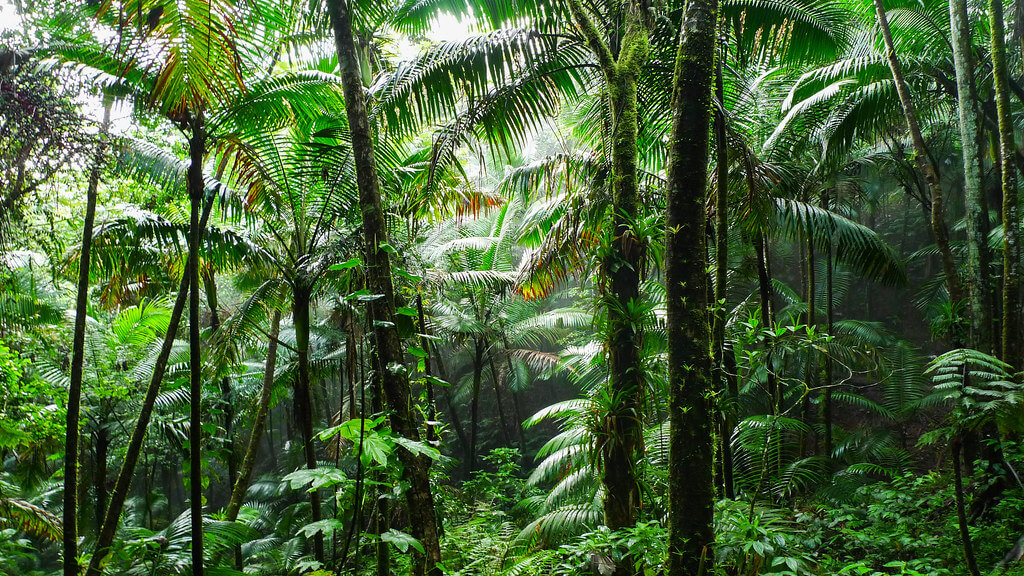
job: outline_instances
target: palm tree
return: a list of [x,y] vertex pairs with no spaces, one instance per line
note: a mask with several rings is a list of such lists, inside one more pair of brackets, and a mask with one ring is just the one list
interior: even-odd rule
[[[310,470],[317,467],[314,431],[315,409],[313,404],[310,354],[311,309],[315,296],[323,289],[322,282],[333,263],[352,248],[346,244],[352,234],[345,231],[344,223],[354,220],[349,207],[353,204],[349,148],[328,138],[313,138],[320,126],[312,123],[289,126],[276,131],[254,130],[240,123],[237,131],[222,149],[226,180],[241,192],[242,213],[259,216],[261,226],[254,231],[253,239],[273,273],[241,307],[247,310],[258,310],[256,303],[282,289],[289,292],[296,340],[297,372],[294,393],[295,412],[300,426],[305,464]],[[321,504],[319,491],[311,491],[312,522],[321,520]],[[314,557],[319,562],[324,562],[323,535],[314,536]],[[244,496],[243,485],[235,487]],[[323,124],[339,129],[332,122]],[[247,321],[242,317],[235,323]]]
[[[527,384],[521,375],[524,370],[549,368],[556,355],[543,351],[542,347],[556,345],[559,335],[590,322],[590,315],[576,308],[549,308],[549,299],[534,298],[528,300],[515,290],[516,271],[524,255],[515,244],[524,232],[524,217],[526,209],[520,196],[514,196],[475,219],[465,222],[460,219],[440,223],[432,232],[424,244],[423,256],[426,276],[437,292],[432,304],[431,322],[436,333],[451,338],[455,343],[446,353],[465,352],[471,366],[470,429],[463,447],[467,449],[467,471],[474,470],[479,452],[476,448],[481,381],[488,368],[495,395],[500,432],[506,444],[511,444],[502,387],[512,394],[515,435],[521,451],[525,450],[518,396]],[[448,377],[456,379],[459,373],[449,373]],[[452,412],[456,406],[449,401]]]
[[944,193],[941,186],[939,173],[928,152],[920,126],[917,110],[902,70],[902,66],[895,46],[886,11],[881,0],[874,0],[876,16],[884,40],[888,63],[914,149],[918,170],[923,174],[928,185],[931,203],[931,229],[940,254],[947,289],[952,303],[959,303],[962,299],[962,288],[952,251],[950,247],[944,212]]
[[[188,135],[189,165],[183,179],[190,201],[189,255],[168,331],[149,386],[87,573],[93,576],[102,573],[102,565],[112,543],[142,445],[186,299],[190,293],[191,439],[193,558],[197,575],[202,573],[202,467],[200,458],[201,414],[201,364],[199,328],[199,246],[212,203],[212,196],[202,208],[207,187],[203,167],[206,153],[231,115],[248,117],[253,125],[262,123],[261,118],[282,118],[282,114],[265,114],[269,109],[301,111],[310,87],[318,84],[303,77],[246,86],[242,82],[247,70],[266,70],[275,56],[277,36],[286,28],[288,6],[269,3],[247,8],[229,3],[212,3],[207,0],[194,0],[158,9],[145,9],[137,3],[121,6],[119,14],[110,14],[103,4],[96,15],[101,22],[116,25],[120,33],[109,47],[75,44],[60,49],[63,57],[86,64],[99,72],[99,80],[128,88],[141,104],[163,115]],[[164,54],[158,58],[139,58],[150,50]]]
[[104,105],[104,114],[100,132],[100,140],[90,173],[87,194],[86,213],[84,219],[76,300],[76,314],[73,337],[73,350],[67,410],[67,427],[65,445],[65,474],[63,522],[64,532],[64,576],[78,576],[80,569],[78,561],[78,504],[79,430],[80,408],[85,352],[86,313],[88,304],[91,249],[99,180],[105,149],[104,139],[109,131],[111,103],[108,99]]
[[[345,96],[345,106],[351,138],[364,238],[364,257],[367,285],[371,293],[382,296],[368,304],[369,313],[374,323],[374,334],[382,387],[387,400],[392,428],[399,436],[418,442],[419,432],[410,404],[410,389],[407,371],[402,366],[403,354],[401,341],[395,322],[395,299],[387,231],[381,198],[377,163],[365,99],[362,70],[353,35],[352,15],[350,0],[328,0],[328,9],[334,32],[341,78]],[[424,549],[424,562],[414,562],[414,574],[426,573],[430,576],[440,576],[441,568],[437,565],[441,560],[438,530],[428,472],[429,459],[400,447],[397,453],[403,466],[403,473],[410,486],[406,491],[407,506],[414,537],[420,541]]]

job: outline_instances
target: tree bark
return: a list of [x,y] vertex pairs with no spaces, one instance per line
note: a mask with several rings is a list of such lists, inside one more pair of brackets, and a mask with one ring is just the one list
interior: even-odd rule
[[714,127],[716,147],[716,222],[715,226],[716,262],[715,268],[713,334],[714,358],[713,389],[725,391],[726,405],[722,418],[721,450],[722,454],[722,479],[725,497],[735,499],[731,438],[736,422],[736,396],[731,393],[725,368],[725,335],[726,315],[725,308],[728,297],[729,244],[728,239],[729,216],[728,195],[728,175],[729,169],[724,94],[723,61],[727,54],[723,48],[719,52],[715,75],[715,90],[717,102],[714,108]]
[[[220,379],[220,395],[219,403],[225,430],[225,463],[228,469],[228,490],[233,489],[237,479],[237,459],[235,453],[234,428],[234,404],[232,391],[229,378],[225,376]],[[215,273],[211,267],[207,267],[202,274],[202,279],[207,297],[207,302],[211,315],[211,333],[216,334],[221,328]]]
[[108,452],[110,441],[109,434],[102,421],[96,430],[95,443],[95,467],[94,474],[95,504],[95,513],[97,525],[97,533],[101,527],[100,524],[106,512],[108,496],[106,487],[108,466]]
[[483,366],[483,347],[481,342],[477,339],[475,342],[475,353],[473,367],[473,377],[471,395],[470,420],[470,437],[467,473],[471,473],[476,469],[478,432],[479,410],[479,400]]
[[917,111],[902,71],[900,61],[896,52],[885,9],[881,0],[873,0],[879,25],[881,29],[886,49],[888,63],[904,114],[904,116],[915,152],[915,160],[918,169],[924,176],[928,186],[931,201],[930,218],[931,229],[939,252],[946,285],[951,303],[956,304],[962,301],[962,289],[950,244],[944,216],[944,194],[941,187],[939,173],[929,156],[917,115]]
[[[308,469],[312,470],[317,467],[315,440],[313,434],[313,414],[309,358],[311,288],[300,284],[293,286],[293,318],[298,359],[298,374],[294,391],[294,413],[299,425],[302,438],[305,463]],[[310,492],[311,514],[311,522],[321,521],[321,498],[318,490],[314,490]],[[325,563],[323,532],[317,532],[313,539],[313,549],[315,560]]]
[[429,334],[425,319],[424,309],[422,299],[422,295],[418,294],[416,299],[418,320],[420,331],[420,344],[426,354],[424,361],[424,373],[428,378],[424,384],[427,396],[428,405],[427,410],[426,440],[428,443],[434,442],[438,439],[436,433],[434,423],[437,419],[434,390],[433,383],[428,379],[432,374],[431,362],[433,355],[433,347],[431,342],[428,337]]
[[187,175],[190,205],[189,252],[193,257],[188,259],[186,271],[189,277],[189,337],[190,405],[189,432],[191,551],[193,576],[204,576],[204,564],[202,460],[202,367],[200,332],[200,301],[199,256],[203,233],[200,223],[205,186],[203,172],[203,160],[205,153],[206,138],[203,116],[200,111],[192,123],[192,134],[189,141],[190,163]]
[[498,413],[500,430],[505,446],[511,446],[512,441],[508,431],[508,424],[505,411],[504,402],[501,391],[501,384],[496,362],[494,358],[493,346],[485,339],[484,341],[489,365],[491,372],[491,378],[496,400],[496,408]]
[[281,312],[275,311],[271,320],[266,361],[260,397],[245,455],[244,455],[225,515],[227,521],[235,521],[243,503],[250,484],[252,475],[258,454],[260,442],[266,427],[266,420],[273,394],[277,353],[281,319]]
[[959,131],[960,130],[965,182],[964,198],[967,239],[967,286],[970,303],[971,327],[970,346],[986,352],[992,352],[991,332],[992,312],[989,302],[988,265],[990,256],[987,244],[988,219],[987,202],[982,187],[977,96],[973,73],[974,67],[970,24],[965,0],[949,0],[953,55],[957,86]]
[[1018,306],[1020,289],[1020,261],[1016,147],[1009,95],[1009,74],[1007,66],[1005,44],[1005,31],[1002,0],[989,0],[989,16],[991,32],[991,54],[993,66],[993,79],[997,113],[1001,163],[1002,207],[1002,218],[1004,233],[1003,254],[1002,319],[1002,336],[1001,359],[1015,367],[1021,367]]
[[[643,263],[646,239],[638,237],[634,228],[639,209],[638,146],[638,78],[650,52],[647,31],[635,10],[627,7],[625,29],[616,58],[579,0],[571,0],[569,6],[572,17],[598,62],[605,79],[612,119],[611,149],[612,185],[610,248],[602,263],[601,298],[607,314],[606,351],[608,359],[610,394],[616,401],[605,418],[604,428],[607,432],[601,446],[604,493],[603,511],[605,525],[614,530],[635,525],[641,498],[636,467],[643,442],[642,433],[641,402],[643,369],[640,349],[643,338],[642,322],[635,312],[640,302],[640,273]],[[616,574],[632,574],[632,563],[627,559],[619,563]]]
[[78,576],[80,569],[78,561],[78,489],[80,422],[80,411],[84,365],[84,353],[91,253],[99,181],[106,145],[105,139],[109,131],[111,104],[109,99],[105,101],[103,120],[100,130],[98,147],[91,167],[87,191],[86,211],[83,227],[76,300],[76,313],[74,326],[71,371],[66,420],[65,461],[65,475],[63,513],[64,576]]
[[967,520],[964,498],[965,499],[963,486],[961,462],[961,439],[959,433],[951,440],[952,456],[952,463],[954,470],[954,488],[958,523],[965,559],[971,576],[981,576],[974,553]]
[[[833,366],[831,343],[826,343],[825,372],[825,388],[822,396],[823,410],[824,443],[823,450],[826,458],[832,458],[833,442],[832,400]],[[834,272],[832,238],[830,230],[827,239],[828,243],[826,257],[826,312],[827,332],[830,336],[834,334],[834,299],[833,280]],[[829,210],[830,198],[826,191],[823,200],[824,209]]]
[[[763,330],[770,334],[773,329],[774,322],[771,295],[771,278],[768,268],[768,249],[765,235],[762,231],[758,231],[754,240],[754,245],[758,280],[760,304],[760,315]],[[767,349],[766,356],[766,382],[769,401],[769,409],[772,414],[778,414],[780,407],[779,391],[776,375],[772,367],[772,343],[768,340],[765,344]],[[748,185],[752,185],[752,178],[748,177]],[[750,168],[748,164],[748,172]]]
[[[410,387],[400,338],[395,325],[395,299],[389,255],[380,245],[388,240],[382,205],[371,131],[352,29],[352,17],[349,0],[328,0],[328,7],[334,32],[351,138],[365,241],[365,262],[368,289],[384,297],[368,302],[373,318],[379,321],[374,327],[381,363],[384,367],[383,384],[390,413],[389,418],[393,432],[414,441],[419,441],[418,425],[410,405]],[[414,454],[404,449],[398,449],[398,456],[403,466],[403,474],[410,487],[405,492],[412,533],[424,546],[426,558],[414,560],[413,572],[441,576],[441,570],[437,565],[441,560],[439,536],[429,478],[429,459]]]
[[[163,377],[166,372],[168,361],[189,294],[190,278],[187,272],[192,261],[198,259],[198,254],[193,254],[190,250],[170,319],[160,352],[154,365],[154,370],[140,409],[139,417],[133,430],[113,492],[102,525],[86,575],[91,576],[100,576],[104,571],[103,562],[110,551],[123,508],[135,474],[135,470],[150,422]],[[199,228],[205,228],[212,208],[212,198],[208,199],[199,222]]]
[[715,56],[714,51],[718,6],[717,0],[690,0],[685,7],[676,59],[673,92],[673,120],[670,134],[667,176],[666,247],[665,263],[670,409],[669,506],[668,576],[701,576],[712,573],[713,518],[714,498],[713,465],[714,420],[711,408],[711,346],[708,321],[705,234],[709,144],[709,129]]

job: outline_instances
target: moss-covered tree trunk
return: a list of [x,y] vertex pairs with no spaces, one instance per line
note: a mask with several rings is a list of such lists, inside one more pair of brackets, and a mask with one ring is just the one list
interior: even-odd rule
[[946,286],[952,303],[962,302],[962,288],[953,254],[950,245],[947,228],[944,217],[944,194],[942,189],[938,170],[930,159],[919,122],[915,105],[903,74],[901,64],[896,51],[885,8],[881,0],[873,0],[879,26],[882,32],[887,54],[887,59],[897,93],[901,104],[915,154],[915,163],[927,182],[931,202],[930,219],[931,230],[939,252]]
[[[389,254],[380,245],[387,243],[387,231],[382,204],[372,138],[359,63],[356,52],[352,28],[352,16],[349,0],[328,0],[328,7],[334,32],[353,152],[363,229],[365,237],[364,252],[367,285],[371,292],[384,296],[368,303],[373,318],[378,321],[374,328],[381,365],[385,367],[383,375],[383,386],[390,414],[390,424],[395,433],[415,442],[419,440],[418,425],[411,407],[410,388],[400,337],[395,326],[395,298]],[[413,574],[427,573],[431,576],[440,576],[441,570],[437,565],[441,560],[438,531],[429,477],[429,459],[399,448],[398,456],[403,466],[403,475],[409,486],[405,493],[412,534],[424,545],[425,555],[414,560]]]
[[[642,319],[637,316],[640,302],[640,274],[645,252],[645,239],[637,236],[635,226],[639,208],[638,146],[639,122],[637,94],[639,77],[650,51],[648,34],[637,13],[640,7],[624,6],[625,30],[616,56],[579,0],[570,0],[569,6],[572,17],[597,60],[604,77],[612,119],[611,149],[612,187],[611,222],[607,252],[602,263],[601,299],[607,315],[605,346],[608,359],[610,396],[616,400],[605,417],[605,435],[601,445],[604,523],[613,530],[635,525],[641,499],[637,469],[642,443],[642,366],[640,352],[643,337]],[[617,568],[617,574],[632,573],[631,562],[626,558]]]
[[[293,316],[296,344],[298,369],[294,392],[294,413],[299,426],[303,444],[303,451],[306,467],[311,470],[317,467],[313,420],[314,418],[309,360],[311,289],[300,281],[293,287]],[[311,522],[321,521],[321,498],[318,490],[310,491]],[[313,540],[313,550],[315,559],[321,563],[325,562],[323,533],[318,531]]]
[[967,286],[970,309],[970,346],[986,352],[992,352],[991,332],[992,312],[989,301],[988,265],[990,256],[986,240],[988,228],[987,202],[982,187],[977,98],[974,76],[971,29],[965,0],[950,0],[949,4],[952,38],[952,47],[957,87],[959,128],[961,137],[964,179],[965,220],[967,235]]
[[1003,250],[1002,321],[1002,336],[1001,359],[1016,367],[1021,367],[1020,348],[1019,304],[1020,282],[1019,213],[1017,186],[1017,164],[1013,122],[1009,94],[1009,81],[1005,45],[1005,30],[1002,0],[989,0],[989,16],[991,32],[991,53],[993,68],[993,79],[998,121],[999,143],[999,155],[1001,159],[1002,215],[1004,233]]
[[85,352],[85,339],[92,243],[99,181],[106,146],[105,139],[109,131],[111,103],[108,99],[104,106],[104,112],[97,149],[90,172],[87,190],[87,201],[83,227],[76,298],[76,312],[74,324],[70,381],[66,412],[65,467],[63,510],[63,530],[64,576],[78,576],[80,569],[78,561],[78,517],[80,412]]
[[713,518],[714,500],[713,464],[714,420],[711,405],[711,346],[709,330],[705,238],[710,118],[715,57],[714,51],[718,0],[689,0],[684,11],[674,74],[672,127],[670,132],[667,177],[666,248],[665,267],[670,404],[669,509],[668,576],[701,576],[712,573]]

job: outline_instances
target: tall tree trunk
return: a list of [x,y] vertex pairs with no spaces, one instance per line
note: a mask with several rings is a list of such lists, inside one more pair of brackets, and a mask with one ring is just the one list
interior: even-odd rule
[[1009,95],[1009,73],[1007,67],[1005,45],[1005,31],[1002,0],[989,0],[989,14],[994,87],[997,111],[1000,151],[999,155],[1002,161],[1001,181],[1002,187],[1002,219],[1004,231],[1003,254],[1002,317],[1002,338],[1001,359],[1016,367],[1021,367],[1018,305],[1020,289],[1020,259],[1016,147]]
[[714,420],[711,408],[711,344],[709,335],[705,239],[710,117],[715,57],[714,53],[718,0],[689,0],[684,12],[675,67],[673,91],[673,115],[668,158],[665,268],[670,408],[669,507],[668,576],[701,576],[712,573],[713,517],[714,498],[713,465]]
[[425,387],[428,405],[427,409],[426,440],[429,443],[436,441],[437,437],[434,423],[437,419],[433,382],[429,379],[432,375],[431,361],[433,356],[433,346],[428,337],[429,333],[428,328],[425,322],[425,317],[422,299],[422,295],[418,294],[416,299],[418,320],[420,331],[420,344],[426,354],[424,361],[424,373],[428,378],[425,383]]
[[[760,304],[760,316],[762,329],[771,333],[774,324],[771,296],[771,278],[768,267],[768,249],[767,242],[764,232],[758,231],[754,240],[754,245],[758,280]],[[771,342],[767,342],[766,367],[766,382],[769,399],[769,409],[772,414],[777,414],[780,408],[779,389],[776,375],[772,366],[772,347]],[[752,185],[752,178],[748,177],[748,185]],[[748,163],[748,172],[750,167]]]
[[729,244],[728,239],[729,214],[728,197],[728,149],[724,97],[723,62],[727,54],[724,46],[720,48],[715,77],[716,104],[714,108],[714,129],[717,155],[716,160],[716,222],[715,229],[716,259],[714,293],[713,341],[714,353],[713,389],[725,391],[726,406],[722,418],[721,449],[722,457],[722,478],[725,497],[735,499],[731,437],[736,424],[736,397],[729,388],[725,366],[725,347],[726,305],[728,297]]
[[479,404],[480,388],[482,379],[483,363],[483,346],[478,338],[475,342],[475,352],[473,368],[473,377],[471,394],[470,423],[470,438],[467,473],[471,473],[476,469],[479,412]]
[[189,141],[190,163],[187,175],[190,204],[189,252],[194,257],[188,259],[186,271],[189,277],[189,346],[190,396],[189,441],[192,574],[196,576],[204,576],[204,564],[202,460],[202,366],[200,332],[200,306],[199,251],[204,232],[200,223],[205,187],[203,169],[206,140],[203,116],[200,111],[192,123],[192,134]]
[[281,316],[280,311],[275,311],[271,320],[267,354],[261,391],[256,413],[253,419],[253,425],[246,451],[241,464],[238,477],[234,485],[225,515],[227,521],[235,521],[243,503],[250,484],[252,475],[258,454],[260,441],[266,428],[266,419],[270,409],[270,405],[273,395],[278,344],[278,338],[280,330]]
[[[825,389],[822,397],[824,437],[823,447],[825,458],[831,458],[833,446],[832,399],[833,365],[831,343],[826,343],[825,372]],[[827,237],[826,270],[826,312],[827,332],[830,336],[834,334],[834,301],[833,278],[834,274],[832,236],[830,230]],[[827,191],[822,202],[824,209],[829,210],[830,200]]]
[[[817,306],[816,297],[816,278],[814,240],[812,232],[809,228],[806,232],[806,279],[807,283],[806,302],[808,307],[807,320],[807,326],[814,328],[817,322],[816,311]],[[804,421],[809,430],[813,430],[815,417],[811,407],[811,390],[818,388],[818,355],[812,350],[806,363],[805,372],[806,388],[803,393],[802,404]],[[809,447],[811,455],[817,452],[817,437],[801,431],[801,458],[807,455]]]
[[94,479],[95,501],[95,514],[98,532],[101,527],[101,523],[106,513],[108,496],[106,487],[108,466],[108,455],[110,440],[108,431],[102,421],[97,430],[95,438],[95,460]]
[[954,470],[954,492],[956,503],[956,510],[960,535],[966,563],[971,576],[981,576],[974,553],[966,515],[964,490],[962,476],[961,457],[962,447],[960,434],[958,432],[951,441],[952,455],[952,463]]
[[957,85],[959,120],[965,181],[964,192],[967,239],[967,259],[968,295],[970,302],[971,325],[970,346],[986,352],[992,352],[990,334],[993,312],[988,304],[989,291],[988,278],[989,253],[986,239],[988,228],[987,202],[982,187],[977,96],[974,78],[974,67],[970,24],[965,0],[950,0],[949,4],[952,38],[952,48]]
[[[625,8],[625,29],[616,57],[579,0],[570,0],[570,12],[588,45],[597,58],[605,80],[612,117],[611,149],[612,191],[610,248],[602,263],[603,284],[601,296],[607,313],[606,351],[608,358],[610,395],[617,401],[605,417],[604,428],[607,432],[601,448],[604,492],[604,524],[613,530],[635,525],[637,509],[641,500],[636,467],[642,447],[641,382],[643,370],[640,352],[643,336],[641,319],[633,316],[640,301],[640,273],[643,263],[646,240],[637,236],[635,226],[639,208],[638,149],[638,77],[650,53],[649,38],[634,6]],[[617,566],[617,574],[632,574],[632,561],[626,559]]]
[[[109,553],[131,484],[134,478],[136,468],[163,377],[166,372],[169,358],[189,294],[190,279],[187,272],[192,261],[197,259],[199,255],[189,252],[185,268],[186,272],[182,275],[177,296],[172,310],[167,332],[154,366],[154,370],[141,405],[139,415],[132,433],[114,489],[102,525],[87,572],[87,576],[100,576],[103,572],[103,561]],[[203,209],[198,228],[205,228],[212,208],[212,198],[210,198]]]
[[[520,455],[525,466],[528,459],[526,455],[526,442],[523,427],[524,419],[522,416],[521,403],[518,393],[509,385],[510,394],[512,399],[513,414],[515,422],[515,427]],[[510,352],[510,344],[502,324],[502,344],[505,351],[505,356],[508,378],[510,379],[515,375],[515,371]]]
[[[351,137],[365,240],[365,263],[368,287],[372,293],[385,296],[367,303],[374,319],[381,321],[374,326],[381,362],[384,367],[383,382],[393,432],[416,442],[419,438],[418,426],[410,404],[410,387],[406,371],[399,369],[404,359],[401,341],[394,322],[395,300],[389,254],[380,246],[388,240],[381,199],[372,138],[352,29],[352,17],[349,0],[327,0],[335,36],[347,115]],[[424,546],[426,557],[413,562],[413,573],[440,576],[441,570],[437,565],[441,560],[438,530],[429,478],[429,459],[414,454],[404,449],[398,449],[398,456],[403,466],[403,474],[410,487],[405,492],[412,533]]]
[[[293,288],[293,315],[298,361],[298,375],[295,386],[294,411],[299,426],[303,444],[303,451],[306,467],[311,470],[317,467],[315,443],[313,432],[313,413],[309,359],[311,288],[298,283]],[[321,498],[318,490],[314,490],[310,492],[311,514],[311,522],[321,521]],[[315,559],[319,562],[325,562],[323,532],[317,532],[313,540],[313,550]]]
[[929,156],[918,120],[916,108],[902,72],[900,61],[896,52],[885,9],[881,0],[874,0],[876,14],[886,47],[888,63],[899,98],[915,152],[915,159],[918,169],[924,176],[928,186],[931,202],[930,222],[932,231],[940,256],[947,289],[951,300],[954,304],[962,301],[962,289],[950,244],[944,216],[944,194],[941,187],[939,173]]
[[496,362],[494,358],[493,346],[485,339],[485,347],[492,378],[492,385],[495,393],[496,403],[496,408],[498,413],[500,430],[503,441],[506,446],[510,446],[512,441],[508,431],[508,424],[505,412],[504,403],[501,391],[501,384]]
[[105,140],[109,130],[112,103],[109,99],[105,101],[103,119],[99,135],[100,139],[90,172],[88,185],[86,210],[83,228],[76,301],[76,312],[73,336],[73,348],[66,422],[65,457],[65,475],[63,513],[64,576],[78,576],[80,569],[78,561],[78,517],[80,410],[84,365],[84,353],[91,253],[98,187],[106,146]]

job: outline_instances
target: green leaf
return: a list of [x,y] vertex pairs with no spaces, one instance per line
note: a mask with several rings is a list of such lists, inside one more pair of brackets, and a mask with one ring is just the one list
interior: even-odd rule
[[418,283],[424,279],[421,276],[410,273],[401,268],[395,267],[394,269],[394,273],[411,282]]
[[398,531],[394,529],[390,529],[385,533],[381,535],[381,539],[385,542],[392,543],[401,553],[407,553],[410,547],[424,555],[425,552],[423,545],[414,537],[406,533]]
[[344,270],[360,266],[362,265],[362,261],[358,257],[354,257],[342,263],[332,265],[329,270]]
[[320,533],[329,536],[337,530],[344,530],[344,524],[341,520],[335,519],[325,519],[304,525],[297,533],[307,538],[311,538]]
[[438,460],[440,457],[440,453],[437,449],[417,441],[413,441],[403,437],[395,436],[393,439],[395,443],[405,448],[414,454],[425,456],[434,460]]
[[329,467],[319,467],[312,469],[300,469],[285,476],[283,480],[289,483],[290,487],[294,489],[298,489],[308,487],[307,491],[312,492],[321,488],[347,483],[349,480],[345,472],[337,468]]

